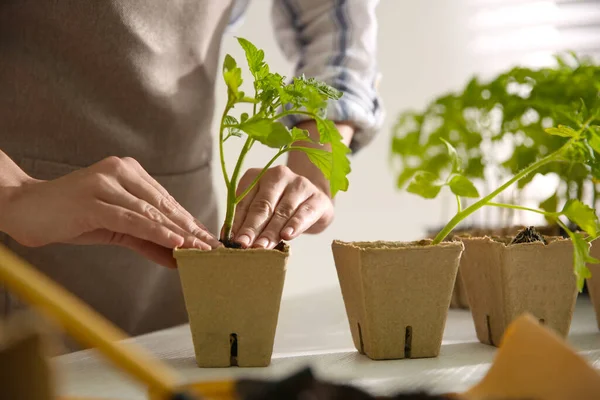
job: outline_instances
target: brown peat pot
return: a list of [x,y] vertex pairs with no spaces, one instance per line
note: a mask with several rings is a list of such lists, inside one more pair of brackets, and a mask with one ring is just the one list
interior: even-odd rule
[[286,244],[281,250],[247,249],[236,249],[220,248],[209,251],[190,249],[178,249],[173,252],[177,262],[196,355],[196,360],[199,367],[261,367],[270,365],[286,270],[289,249]]
[[464,247],[461,242],[447,242],[432,246],[430,240],[409,243],[393,242],[349,242],[333,241],[332,249],[354,344],[359,352],[374,360],[434,357],[438,356],[460,257]]
[[547,326],[563,337],[568,334],[577,296],[576,278],[573,267],[573,248],[570,240],[554,237],[546,237],[547,244],[540,242],[524,243],[508,245],[512,238],[462,238],[465,248],[461,261],[462,275],[479,342],[498,346],[506,327],[514,320],[525,313],[530,313]]

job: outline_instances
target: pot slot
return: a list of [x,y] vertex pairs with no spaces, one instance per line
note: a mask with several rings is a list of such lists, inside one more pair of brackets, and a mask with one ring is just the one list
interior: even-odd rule
[[232,333],[231,335],[230,333],[230,366],[238,366],[238,359],[237,361],[238,353],[238,338],[236,333]]
[[411,326],[407,326],[405,332],[405,344],[404,348],[405,358],[411,358],[412,337],[412,328]]

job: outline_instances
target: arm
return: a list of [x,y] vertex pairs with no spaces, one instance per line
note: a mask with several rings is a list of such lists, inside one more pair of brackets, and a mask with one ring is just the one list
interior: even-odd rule
[[[350,125],[353,129],[344,126],[340,131],[348,141],[350,147],[355,154],[371,141],[381,126],[384,114],[376,88],[379,73],[377,67],[377,22],[375,12],[379,0],[274,0],[272,14],[277,37],[281,48],[288,58],[296,63],[295,75],[303,74],[309,77],[314,77],[340,90],[344,95],[339,101],[330,103],[327,117],[340,125]],[[291,116],[285,121],[290,127],[306,120],[305,116]]]
[[[370,142],[382,124],[383,114],[375,86],[378,76],[376,65],[376,35],[377,27],[375,10],[378,0],[273,0],[273,20],[280,47],[288,57],[296,62],[295,76],[303,74],[325,82],[343,92],[343,99],[329,104],[327,117],[335,122],[345,142],[354,153]],[[272,248],[282,239],[290,240],[305,232],[320,233],[333,221],[333,204],[329,191],[329,185],[320,171],[312,164],[303,152],[290,152],[287,168],[273,168],[266,173],[250,195],[238,204],[233,228],[236,240],[244,246]],[[315,138],[319,134],[313,121],[307,121],[305,117],[293,115],[282,121],[289,126],[298,126],[307,130]],[[249,170],[239,183],[242,190],[255,178],[259,170]]]

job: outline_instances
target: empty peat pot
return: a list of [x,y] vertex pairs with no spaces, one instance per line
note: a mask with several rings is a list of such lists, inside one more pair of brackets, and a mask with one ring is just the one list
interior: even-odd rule
[[374,360],[434,357],[439,355],[447,315],[461,254],[464,247],[462,242],[446,242],[432,246],[430,240],[409,243],[393,242],[333,242],[332,249],[354,344],[359,352]]
[[196,360],[199,367],[261,367],[270,365],[289,252],[289,247],[285,244],[281,250],[219,248],[209,251],[193,249],[176,249],[174,253],[178,267],[195,350]]
[[568,334],[577,296],[576,278],[573,266],[573,248],[570,240],[556,237],[545,238],[547,244],[540,242],[509,244],[512,238],[484,238],[461,238],[465,246],[461,261],[461,270],[478,338],[483,343],[498,346],[507,327],[510,323],[524,313],[530,313],[547,326],[563,337]]

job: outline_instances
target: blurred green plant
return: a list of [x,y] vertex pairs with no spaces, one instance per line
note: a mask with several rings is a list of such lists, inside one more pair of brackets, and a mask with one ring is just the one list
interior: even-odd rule
[[[557,63],[555,67],[532,69],[519,66],[498,75],[485,83],[474,77],[461,91],[444,95],[431,102],[422,112],[408,111],[401,113],[393,130],[391,153],[393,161],[397,161],[397,186],[403,189],[418,171],[422,171],[415,177],[419,180],[439,178],[449,166],[450,156],[446,145],[451,145],[464,163],[461,173],[466,179],[485,182],[484,170],[492,167],[501,181],[520,172],[536,161],[558,150],[570,140],[567,134],[560,134],[560,127],[551,135],[544,134],[546,128],[580,124],[587,113],[586,105],[593,109],[599,104],[600,82],[600,67],[588,58],[581,58],[572,52],[562,56],[556,56]],[[592,166],[580,163],[549,163],[538,168],[535,173],[544,174],[557,173],[561,183],[554,194],[540,204],[541,209],[552,213],[572,198],[583,200],[585,183],[589,182],[593,188],[593,204],[600,200]],[[499,160],[494,151],[488,148],[507,144],[512,151],[507,159]],[[518,189],[523,189],[533,178],[535,174],[530,174],[518,181]],[[454,193],[459,193],[463,182],[454,182]],[[594,115],[589,126],[600,123],[599,116]]]
[[[568,235],[574,246],[574,271],[577,277],[578,290],[582,290],[585,279],[591,277],[587,263],[600,263],[600,261],[590,256],[590,243],[600,235],[600,224],[595,210],[577,199],[571,199],[558,211],[549,211],[531,208],[518,205],[494,202],[494,199],[513,185],[522,181],[539,171],[554,165],[560,165],[572,168],[579,167],[586,171],[595,179],[600,179],[600,126],[591,124],[600,117],[600,106],[588,111],[584,104],[579,109],[565,114],[572,122],[570,126],[560,125],[543,130],[547,136],[564,138],[566,142],[556,150],[534,161],[513,175],[505,182],[485,196],[480,196],[475,186],[464,173],[464,164],[455,148],[447,141],[440,139],[448,157],[448,162],[438,165],[449,170],[443,180],[428,170],[416,171],[406,190],[425,198],[435,198],[443,187],[448,187],[457,199],[457,212],[433,240],[432,244],[439,244],[464,220],[483,207],[492,207],[514,209],[537,213],[543,215],[550,221],[559,225]],[[479,198],[471,205],[463,209],[461,203],[461,197]],[[574,231],[566,225],[565,218],[584,231],[580,234]]]

